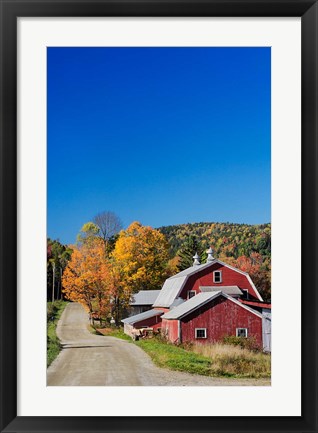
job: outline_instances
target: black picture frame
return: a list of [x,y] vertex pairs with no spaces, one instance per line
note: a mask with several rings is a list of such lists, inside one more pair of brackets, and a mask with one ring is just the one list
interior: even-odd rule
[[[0,281],[1,361],[0,432],[138,432],[198,432],[202,431],[221,432],[317,432],[317,299],[318,288],[317,268],[317,156],[317,129],[317,88],[318,84],[317,67],[318,57],[317,53],[318,9],[316,1],[308,0],[153,0],[124,0],[63,0],[58,2],[54,0],[0,0],[1,8],[1,161]],[[231,17],[301,17],[302,125],[302,188],[302,251],[293,253],[291,260],[301,260],[302,278],[301,296],[302,310],[302,416],[293,417],[138,417],[17,417],[17,123],[17,17],[91,17],[95,16],[136,16]]]

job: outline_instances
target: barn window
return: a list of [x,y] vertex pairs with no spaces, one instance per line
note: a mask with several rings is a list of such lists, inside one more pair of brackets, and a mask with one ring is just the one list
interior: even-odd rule
[[195,331],[195,338],[199,339],[202,338],[207,338],[206,333],[206,328],[196,328]]
[[193,290],[189,290],[191,291],[188,291],[188,299],[189,299],[195,296],[196,294],[197,293]]
[[242,337],[246,338],[247,336],[247,328],[236,328],[236,336],[238,337]]
[[243,298],[248,300],[249,298],[249,293],[247,289],[241,289],[243,293]]
[[213,282],[216,283],[221,283],[222,281],[222,271],[214,271],[213,274]]

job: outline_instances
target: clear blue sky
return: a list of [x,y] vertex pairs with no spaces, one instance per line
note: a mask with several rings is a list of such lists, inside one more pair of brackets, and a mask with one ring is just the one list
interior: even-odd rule
[[191,222],[232,222],[256,224],[270,221],[270,48],[48,48],[48,236],[64,243],[73,243],[81,226],[99,212],[109,210],[119,214],[126,228],[134,220],[154,227]]

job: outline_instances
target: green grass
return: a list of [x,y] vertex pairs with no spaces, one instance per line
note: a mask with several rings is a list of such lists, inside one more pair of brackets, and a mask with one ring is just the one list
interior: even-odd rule
[[222,345],[203,345],[202,349],[196,345],[185,348],[167,343],[159,338],[154,338],[150,339],[140,340],[134,343],[142,348],[145,352],[149,354],[155,364],[161,367],[179,371],[208,376],[219,377],[246,378],[270,378],[271,374],[271,360],[270,356],[262,353],[256,353],[240,348]]
[[157,338],[150,339],[140,340],[134,343],[142,348],[147,353],[148,353],[156,365],[160,367],[167,368],[174,370],[186,372],[203,375],[210,375],[211,369],[211,361],[206,357],[186,350],[181,347],[166,343]]
[[67,304],[67,302],[63,301],[55,301],[54,303],[50,302],[47,303],[47,366],[49,366],[57,356],[61,349],[59,340],[56,334],[56,329],[57,323],[61,315]]

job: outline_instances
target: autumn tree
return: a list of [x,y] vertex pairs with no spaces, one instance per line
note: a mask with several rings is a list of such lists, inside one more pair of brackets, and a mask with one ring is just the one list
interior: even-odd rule
[[104,243],[99,239],[90,239],[90,242],[84,242],[79,245],[74,246],[72,256],[64,272],[62,279],[63,287],[63,291],[67,299],[80,303],[92,314],[94,310],[101,317],[106,317],[111,311],[111,305],[114,288],[111,270],[111,266],[107,261],[105,255]]
[[143,226],[138,222],[133,222],[126,230],[122,230],[116,243],[112,256],[120,270],[122,280],[123,284],[127,291],[131,290],[134,293],[140,290],[156,289],[160,289],[169,272],[168,262],[169,260],[169,246],[163,234],[156,230],[147,226]]
[[91,222],[86,222],[82,227],[78,235],[77,236],[77,243],[80,244],[88,243],[93,242],[97,239],[100,238],[99,233],[99,228],[95,223]]
[[262,297],[266,301],[271,301],[271,267],[269,262],[265,259],[258,253],[254,252],[249,257],[243,256],[239,257],[235,262],[235,266],[243,271],[248,273],[252,279],[255,285],[258,289]]

